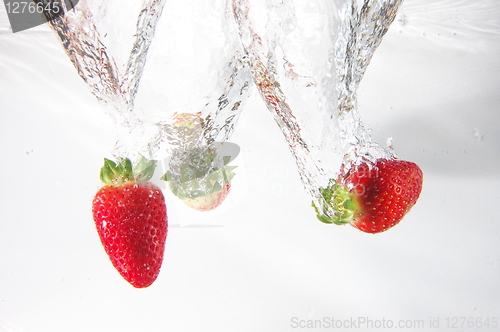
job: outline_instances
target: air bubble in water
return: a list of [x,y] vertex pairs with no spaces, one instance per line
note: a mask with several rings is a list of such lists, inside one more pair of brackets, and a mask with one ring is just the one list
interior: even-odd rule
[[479,132],[480,131],[476,128],[473,129],[473,134],[476,139],[480,141],[484,141],[484,136]]

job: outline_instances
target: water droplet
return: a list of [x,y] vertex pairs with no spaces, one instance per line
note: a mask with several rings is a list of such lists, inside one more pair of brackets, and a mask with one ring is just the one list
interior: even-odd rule
[[480,141],[484,141],[484,136],[479,132],[480,131],[476,128],[473,129],[473,134],[476,139]]
[[392,151],[393,149],[393,137],[388,137],[386,142],[388,149]]
[[407,22],[405,15],[400,13],[398,16],[399,16],[397,20],[398,25],[400,26],[404,26]]

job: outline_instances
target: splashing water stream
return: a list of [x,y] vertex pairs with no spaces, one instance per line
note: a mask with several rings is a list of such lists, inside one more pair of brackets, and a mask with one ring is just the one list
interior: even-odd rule
[[[334,1],[304,0],[285,1],[265,0],[233,0],[233,11],[239,27],[240,36],[252,67],[252,74],[261,95],[282,131],[295,158],[302,181],[306,189],[314,198],[315,205],[324,207],[323,199],[319,191],[320,186],[337,177],[342,163],[356,163],[362,158],[371,160],[382,157],[392,157],[392,148],[384,148],[372,141],[369,130],[365,129],[357,112],[356,95],[359,84],[374,53],[395,17],[402,0],[338,0]],[[325,211],[325,215],[332,215],[334,211]]]
[[[124,70],[117,65],[113,55],[109,54],[108,48],[103,41],[107,33],[102,34],[96,26],[100,23],[89,8],[98,4],[81,0],[72,11],[65,10],[65,15],[50,21],[50,25],[57,33],[68,56],[75,67],[80,77],[85,81],[96,98],[103,103],[115,122],[127,132],[132,133],[141,121],[139,114],[134,111],[134,101],[146,61],[147,53],[153,39],[156,26],[161,15],[165,0],[145,0],[139,14],[136,25],[136,32],[132,37],[134,41]],[[121,157],[126,157],[129,152],[121,150],[116,153]]]
[[[102,2],[91,0],[81,0],[73,10],[65,10],[65,15],[51,21],[50,25],[57,33],[69,58],[94,95],[104,106],[115,122],[119,138],[113,153],[116,158],[129,158],[137,161],[140,154],[152,159],[169,158],[170,175],[179,177],[180,170],[187,165],[205,167],[198,164],[209,152],[220,148],[220,143],[228,140],[234,129],[248,94],[250,75],[249,67],[242,50],[232,16],[225,2],[217,1],[169,1],[181,9],[184,4],[190,8],[184,12],[168,12],[163,17],[162,29],[158,28],[166,0],[145,0],[140,7],[133,3],[123,3],[119,1]],[[222,156],[204,170],[206,174],[223,167]],[[188,33],[198,29],[205,32],[207,40],[200,40],[198,36]],[[135,27],[126,24],[135,18],[129,14],[138,11]],[[138,88],[145,76],[145,89]],[[153,39],[162,47],[154,47]]]
[[[359,84],[374,53],[395,17],[402,0],[337,0],[333,1],[307,0],[280,1],[274,0],[234,0],[230,2],[192,1],[186,4],[194,18],[184,17],[178,13],[168,16],[167,28],[157,31],[156,42],[167,45],[182,45],[185,38],[180,41],[175,25],[188,32],[195,29],[190,24],[203,31],[202,18],[220,25],[207,39],[221,43],[219,48],[210,49],[200,57],[200,49],[207,45],[193,33],[191,43],[174,53],[167,47],[166,53],[155,52],[148,75],[154,79],[155,85],[149,84],[145,92],[140,92],[139,84],[147,68],[146,59],[165,4],[165,0],[144,0],[133,33],[129,35],[131,50],[128,59],[118,66],[103,39],[113,42],[114,36],[106,32],[117,25],[109,21],[120,2],[105,5],[99,2],[81,1],[75,9],[52,21],[51,26],[58,34],[69,57],[98,100],[105,104],[121,131],[115,153],[117,157],[136,157],[139,153],[150,157],[171,157],[172,168],[179,170],[208,151],[217,140],[223,142],[230,137],[248,93],[250,74],[282,131],[295,158],[302,181],[318,206],[323,206],[319,188],[337,177],[342,163],[356,163],[362,158],[370,160],[394,156],[391,148],[384,148],[372,141],[370,131],[364,128],[357,111],[356,95]],[[167,81],[181,84],[184,76],[194,76],[177,93],[184,98],[172,95],[163,99],[169,92]],[[163,64],[187,61],[178,56],[193,59],[193,73],[184,67],[179,71]],[[154,90],[160,98],[151,102],[144,97],[139,110],[135,104],[136,95],[149,94]],[[192,95],[200,92],[196,87],[204,81],[212,85],[203,97]],[[224,166],[220,161],[207,170],[207,174]],[[148,110],[159,107],[158,116]],[[195,44],[193,53],[184,52]],[[157,105],[161,100],[168,106]],[[230,4],[237,28],[231,15]]]

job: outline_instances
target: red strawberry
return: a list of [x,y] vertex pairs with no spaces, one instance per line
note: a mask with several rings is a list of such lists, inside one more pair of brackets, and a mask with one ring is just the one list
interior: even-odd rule
[[133,170],[131,161],[127,158],[122,160],[117,164],[106,158],[104,166],[101,170],[101,179],[106,185],[101,188],[95,196],[92,205],[93,216],[97,230],[103,246],[113,265],[124,278],[133,286],[137,288],[144,288],[150,286],[156,279],[159,274],[163,258],[168,225],[165,202],[162,191],[153,183],[147,182],[154,172],[155,162],[142,159]]
[[365,162],[351,168],[336,181],[332,181],[328,187],[320,189],[326,209],[334,211],[332,218],[316,208],[320,220],[327,223],[344,224],[348,223],[366,233],[379,233],[385,231],[399,223],[416,202],[422,190],[423,174],[420,168],[415,163],[396,159],[378,159],[373,163]]

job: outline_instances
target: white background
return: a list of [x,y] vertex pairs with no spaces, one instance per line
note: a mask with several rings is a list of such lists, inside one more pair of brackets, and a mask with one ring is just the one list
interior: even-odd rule
[[[489,330],[475,326],[452,329],[453,317],[500,319],[500,237],[499,208],[500,121],[498,88],[500,36],[498,5],[491,1],[429,1],[407,0],[371,63],[359,91],[359,110],[366,126],[372,128],[375,139],[382,143],[391,135],[398,156],[418,163],[425,173],[424,187],[420,200],[399,226],[379,235],[367,235],[352,228],[325,225],[316,220],[283,136],[254,90],[231,140],[242,148],[232,192],[224,204],[213,212],[203,213],[190,210],[165,190],[170,225],[162,271],[156,282],[148,289],[134,289],[114,271],[100,244],[91,216],[91,199],[100,185],[98,175],[104,157],[109,155],[115,141],[112,123],[73,68],[55,35],[45,26],[12,35],[4,27],[0,36],[0,236],[0,331],[31,332],[54,331],[293,331],[317,320],[324,322],[309,331],[330,330],[324,317],[344,321],[363,317],[379,325],[382,320],[422,327],[408,330]],[[4,9],[0,5],[2,27],[8,26]]]

